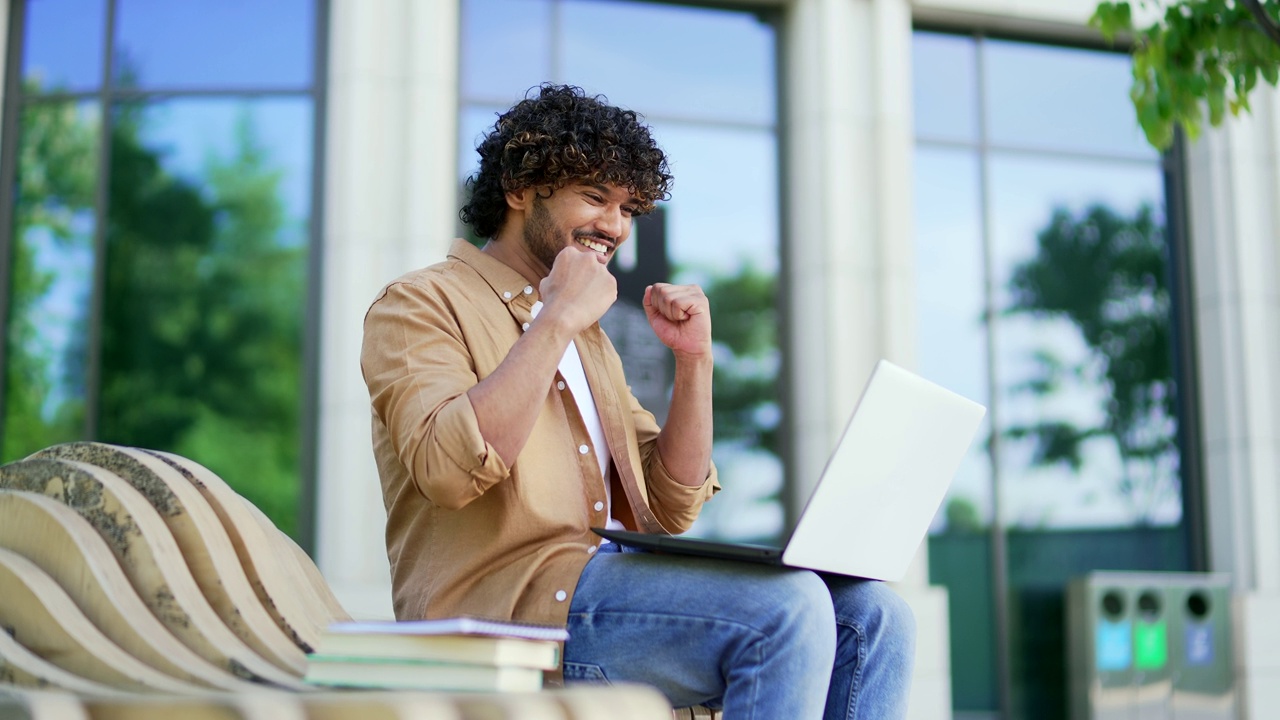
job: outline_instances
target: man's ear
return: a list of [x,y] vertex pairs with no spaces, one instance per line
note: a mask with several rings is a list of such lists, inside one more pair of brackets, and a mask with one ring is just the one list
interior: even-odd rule
[[505,198],[509,209],[520,211],[527,211],[529,208],[535,195],[533,187],[525,187],[518,190],[505,192]]

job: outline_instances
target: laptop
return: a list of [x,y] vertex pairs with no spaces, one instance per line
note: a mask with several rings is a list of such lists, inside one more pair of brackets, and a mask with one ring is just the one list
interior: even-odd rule
[[783,548],[776,548],[601,528],[592,528],[600,536],[620,544],[658,552],[736,560],[807,569],[869,579],[893,581],[903,578],[981,424],[986,408],[882,359],[875,367],[838,442]]

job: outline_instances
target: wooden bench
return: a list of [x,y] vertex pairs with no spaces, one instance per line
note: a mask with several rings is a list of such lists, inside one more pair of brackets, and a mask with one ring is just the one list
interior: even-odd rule
[[561,720],[656,720],[719,717],[703,707],[673,710],[657,690],[639,685],[576,686],[533,693],[440,693],[321,690],[302,682],[307,657],[327,624],[350,619],[308,555],[214,473],[191,460],[174,455],[94,443],[70,443],[47,448],[25,460],[0,466],[0,711],[0,715],[35,718],[308,718],[315,720],[418,717],[503,720],[507,718]]

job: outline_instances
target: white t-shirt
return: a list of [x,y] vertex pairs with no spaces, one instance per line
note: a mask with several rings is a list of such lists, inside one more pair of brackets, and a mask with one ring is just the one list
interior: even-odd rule
[[[615,519],[612,514],[611,486],[607,480],[610,462],[609,446],[583,366],[575,343],[571,341],[559,363],[558,369],[571,392],[586,427],[596,455],[605,492],[607,517],[606,527],[613,529],[625,529],[621,522]],[[543,302],[539,301],[531,307],[531,315],[536,318],[543,306]]]

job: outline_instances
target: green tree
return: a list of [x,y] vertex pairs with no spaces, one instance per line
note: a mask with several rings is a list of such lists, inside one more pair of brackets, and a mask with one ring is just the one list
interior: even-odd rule
[[[5,460],[17,459],[45,446],[78,437],[83,425],[84,414],[82,346],[52,347],[41,327],[41,309],[53,290],[56,273],[36,262],[42,238],[50,239],[53,252],[90,251],[93,232],[85,227],[94,210],[94,174],[97,158],[96,123],[84,116],[76,102],[29,103],[22,112],[13,232],[14,241],[10,257],[10,290],[5,363],[5,431],[2,454]],[[40,92],[36,83],[25,83],[24,94]],[[73,336],[83,338],[83,329],[72,331]],[[61,402],[53,401],[54,395],[62,395]]]
[[1125,217],[1104,206],[1095,205],[1076,215],[1063,208],[1056,209],[1048,225],[1037,236],[1037,255],[1016,267],[1007,286],[1014,300],[1006,312],[1042,318],[1065,318],[1075,325],[1091,352],[1089,360],[1071,365],[1047,350],[1038,350],[1034,356],[1039,373],[1019,389],[1044,396],[1062,391],[1071,380],[1100,372],[1109,392],[1100,426],[1084,427],[1051,418],[1005,430],[1006,437],[1035,441],[1034,462],[1041,464],[1065,463],[1078,470],[1083,463],[1082,446],[1091,439],[1105,437],[1113,438],[1120,455],[1123,473],[1118,488],[1144,520],[1169,493],[1177,491],[1178,481],[1169,461],[1176,460],[1175,389],[1171,352],[1171,302],[1167,276],[1164,229],[1149,206],[1142,206],[1133,217]]
[[713,382],[715,439],[744,441],[780,456],[779,415],[777,391],[778,379],[778,352],[776,299],[777,283],[775,277],[748,265],[734,275],[712,277],[704,289],[710,303],[714,341],[719,348]]
[[971,499],[960,496],[954,496],[947,500],[944,511],[946,520],[945,532],[971,534],[986,531],[986,526],[976,505]]
[[[1205,105],[1211,125],[1219,126],[1228,110],[1234,115],[1249,110],[1249,94],[1258,84],[1259,76],[1274,87],[1280,74],[1280,0],[1139,0],[1100,3],[1090,21],[1110,41],[1121,35],[1133,38],[1133,82],[1131,94],[1139,122],[1150,144],[1162,150],[1172,143],[1175,125],[1182,125],[1193,140],[1199,134]],[[1158,13],[1158,20],[1140,29],[1134,25],[1134,8]]]
[[144,144],[146,115],[140,105],[120,109],[112,130],[111,183],[102,346],[102,373],[99,435],[105,441],[173,451],[206,464],[265,512],[286,532],[294,531],[297,519],[302,298],[305,294],[305,247],[280,242],[284,214],[279,197],[280,171],[274,169],[247,116],[239,121],[231,158],[208,158],[201,184],[166,171],[160,154]]

